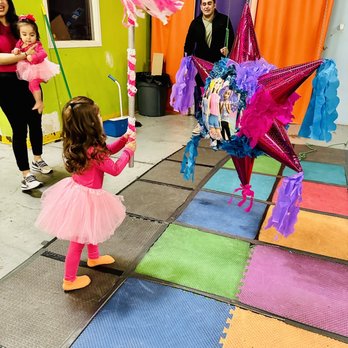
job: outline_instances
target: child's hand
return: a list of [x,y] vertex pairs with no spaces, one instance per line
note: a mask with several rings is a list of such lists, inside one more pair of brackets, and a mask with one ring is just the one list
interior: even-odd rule
[[126,137],[128,141],[135,140],[136,138],[136,133],[133,131],[129,129],[128,130],[125,135],[125,137]]
[[136,148],[136,141],[134,140],[130,142],[128,142],[125,146],[125,148],[127,148],[134,152],[135,152]]
[[37,43],[33,45],[26,51],[27,56],[32,55],[34,55],[36,52],[35,47],[36,49]]
[[27,55],[26,58],[30,63],[33,59],[32,55]]
[[17,55],[21,53],[20,49],[18,48],[14,48],[12,51],[13,54]]

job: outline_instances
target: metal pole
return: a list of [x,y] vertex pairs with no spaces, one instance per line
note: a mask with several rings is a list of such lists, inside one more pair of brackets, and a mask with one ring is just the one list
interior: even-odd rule
[[[135,47],[135,29],[133,25],[132,25],[128,27],[128,48],[130,49],[134,49]],[[132,117],[134,122],[133,122],[135,125],[135,96],[130,96],[128,93],[128,103],[129,117]],[[134,167],[134,155],[129,162],[129,166],[130,168]]]

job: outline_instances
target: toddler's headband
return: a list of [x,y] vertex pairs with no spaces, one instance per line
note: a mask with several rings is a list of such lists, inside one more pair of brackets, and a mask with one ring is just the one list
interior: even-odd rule
[[33,22],[37,22],[36,21],[35,17],[31,14],[27,14],[29,15],[21,15],[18,17],[18,21],[24,21],[28,20]]

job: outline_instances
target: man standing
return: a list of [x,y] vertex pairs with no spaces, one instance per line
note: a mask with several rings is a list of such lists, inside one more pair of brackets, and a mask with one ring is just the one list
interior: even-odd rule
[[[198,57],[211,62],[214,63],[221,59],[221,57],[227,56],[232,46],[234,38],[234,34],[231,22],[227,16],[220,13],[216,10],[216,0],[201,0],[201,4],[200,6],[202,13],[191,22],[186,38],[184,50],[187,55],[194,55]],[[227,48],[225,44],[226,28],[227,26],[229,30],[229,38]]]
[[[216,10],[216,0],[200,0],[200,7],[202,13],[191,22],[186,38],[184,49],[186,55],[193,55],[197,57],[208,61],[214,63],[220,60],[222,57],[226,57],[231,49],[234,39],[234,33],[231,22],[227,16],[220,13]],[[200,109],[201,95],[200,87],[204,86],[203,82],[198,73],[196,77],[195,102],[195,113]],[[227,46],[225,41],[226,37],[226,29],[228,26],[229,32]]]

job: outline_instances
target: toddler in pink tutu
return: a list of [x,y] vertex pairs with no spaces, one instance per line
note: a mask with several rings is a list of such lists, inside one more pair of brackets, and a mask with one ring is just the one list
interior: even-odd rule
[[[33,110],[37,109],[39,113],[42,113],[44,106],[42,99],[42,95],[39,83],[46,82],[59,73],[59,65],[51,62],[47,59],[47,54],[43,48],[39,40],[40,38],[37,25],[35,22],[35,18],[29,14],[20,16],[19,16],[17,25],[20,37],[12,53],[16,54],[25,53],[26,55],[26,59],[22,60],[17,63],[17,72],[18,78],[29,82],[29,88],[33,95],[35,100],[35,104]],[[32,46],[35,50],[35,54],[27,54],[26,53]]]
[[[60,239],[69,240],[70,244],[66,255],[63,288],[66,291],[76,290],[88,286],[91,280],[87,275],[77,276],[78,268],[82,251],[87,244],[88,258],[87,265],[91,267],[114,263],[114,258],[109,255],[99,256],[98,244],[104,241],[114,234],[115,229],[123,222],[126,210],[122,202],[122,197],[110,193],[102,189],[104,173],[115,176],[120,174],[132,157],[136,148],[135,133],[135,127],[130,125],[127,133],[111,144],[107,145],[98,106],[90,99],[86,97],[75,97],[64,106],[62,113],[63,158],[66,169],[72,176],[64,179],[52,186],[43,193],[41,211],[36,221],[36,226],[46,232]],[[110,156],[125,148],[118,160],[114,161]]]

